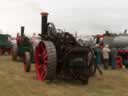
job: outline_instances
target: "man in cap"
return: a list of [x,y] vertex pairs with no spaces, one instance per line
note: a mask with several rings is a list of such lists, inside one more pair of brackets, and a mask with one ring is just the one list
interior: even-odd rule
[[108,69],[109,62],[110,54],[109,54],[111,50],[109,49],[109,45],[107,43],[104,48],[102,50],[103,57],[104,69]]

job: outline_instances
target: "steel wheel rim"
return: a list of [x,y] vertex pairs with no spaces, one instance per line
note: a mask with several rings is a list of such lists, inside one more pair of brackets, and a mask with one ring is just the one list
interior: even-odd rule
[[94,55],[92,51],[90,49],[90,52],[88,52],[88,63],[89,69],[91,73],[91,75],[94,75],[96,71],[96,66],[93,60],[94,60],[93,55]]
[[48,60],[47,51],[45,45],[44,46],[43,42],[40,42],[39,46],[36,48],[36,56],[35,54],[36,58],[35,56],[36,60],[36,65],[35,63],[37,77],[38,80],[45,80],[47,75],[47,68]]

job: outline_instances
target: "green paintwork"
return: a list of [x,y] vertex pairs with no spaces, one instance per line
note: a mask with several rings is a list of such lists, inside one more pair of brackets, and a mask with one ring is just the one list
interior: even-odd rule
[[29,38],[27,37],[22,37],[23,39],[20,43],[20,45],[18,47],[18,52],[19,56],[22,56],[20,57],[24,56],[25,51],[26,52],[30,52],[31,58],[32,60],[33,56],[33,48],[32,43],[31,43]]
[[12,48],[12,46],[13,46],[11,42],[8,41],[8,37],[12,37],[10,35],[6,34],[0,34],[0,47],[3,48]]

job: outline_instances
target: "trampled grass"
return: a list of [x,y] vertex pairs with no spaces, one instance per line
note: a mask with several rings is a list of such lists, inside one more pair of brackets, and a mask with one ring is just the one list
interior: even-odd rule
[[98,72],[96,75],[96,76],[91,78],[88,85],[83,85],[79,82],[74,81],[70,82],[59,80],[56,81],[52,83],[48,83],[47,81],[43,82],[39,81],[36,80],[36,76],[34,66],[33,64],[32,70],[30,73],[26,73],[23,71],[23,67],[22,63],[18,62],[15,62],[11,61],[11,57],[5,56],[1,56],[0,59],[0,96],[128,96],[128,70],[126,69],[111,70],[104,71],[104,75],[103,76],[99,76]]

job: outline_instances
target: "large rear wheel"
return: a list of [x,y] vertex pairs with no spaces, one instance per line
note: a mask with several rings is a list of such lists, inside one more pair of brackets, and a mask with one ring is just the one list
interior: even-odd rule
[[56,55],[56,51],[55,47],[53,43],[49,41],[41,41],[37,47],[36,50],[35,56],[35,60],[36,64],[35,65],[37,77],[37,79],[42,81],[43,80],[47,79],[48,80],[53,80],[56,76],[56,62],[57,64]]
[[30,72],[31,66],[31,61],[30,52],[25,52],[24,57],[24,71],[26,72]]

